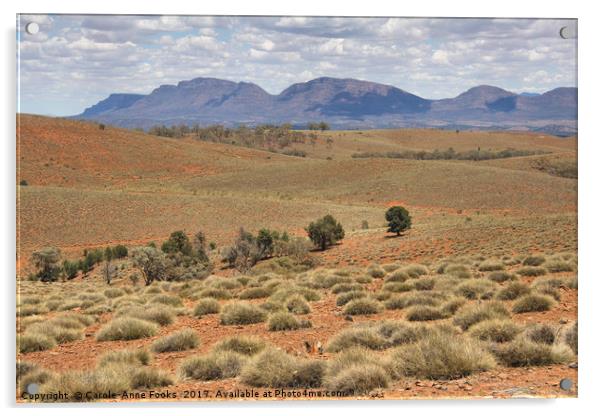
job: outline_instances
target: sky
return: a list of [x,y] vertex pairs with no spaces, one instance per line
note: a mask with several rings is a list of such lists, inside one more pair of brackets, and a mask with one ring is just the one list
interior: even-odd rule
[[[577,86],[576,54],[577,40],[560,38],[559,31],[564,26],[575,27],[575,20],[516,19],[351,18],[317,17],[154,16],[82,15],[20,15],[17,20],[18,108],[19,112],[61,116],[77,114],[113,93],[149,93],[159,86],[200,77],[209,77],[256,83],[270,93],[277,94],[290,85],[324,76],[360,79],[392,85],[425,98],[451,98],[476,85],[493,85],[515,92],[544,92],[560,86]],[[35,21],[41,30],[35,35],[27,33],[24,26]]]

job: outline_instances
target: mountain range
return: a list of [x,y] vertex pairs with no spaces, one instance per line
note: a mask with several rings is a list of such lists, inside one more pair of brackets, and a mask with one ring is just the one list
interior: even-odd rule
[[557,88],[541,94],[515,93],[497,87],[484,85],[474,87],[453,98],[443,99],[427,99],[389,85],[353,79],[321,77],[307,82],[293,84],[277,95],[270,94],[256,84],[211,78],[197,78],[172,85],[162,85],[147,95],[115,93],[72,118],[87,119],[129,128],[147,128],[157,124],[221,124],[233,126],[243,124],[280,123],[287,122],[301,127],[311,121],[326,121],[334,128],[355,129],[405,127],[429,127],[463,129],[492,129],[541,131],[559,135],[574,135],[577,130],[577,88]]

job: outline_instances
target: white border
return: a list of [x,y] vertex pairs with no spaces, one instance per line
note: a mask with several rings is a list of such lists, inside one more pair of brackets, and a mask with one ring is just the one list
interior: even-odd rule
[[579,18],[579,269],[580,277],[579,320],[580,340],[579,399],[547,400],[516,400],[369,402],[364,401],[311,403],[307,402],[181,404],[164,404],[154,407],[133,404],[114,406],[88,406],[85,411],[91,415],[111,413],[116,415],[142,411],[146,416],[157,415],[165,416],[166,412],[245,414],[258,415],[274,414],[301,415],[340,412],[350,416],[375,411],[397,414],[418,412],[426,414],[499,415],[534,412],[550,415],[586,414],[594,413],[601,383],[600,349],[602,345],[598,318],[600,310],[594,306],[602,300],[602,263],[598,260],[602,250],[599,243],[601,234],[600,171],[602,160],[601,108],[599,39],[602,39],[602,21],[595,2],[560,1],[530,2],[523,0],[503,0],[492,2],[466,0],[403,2],[372,0],[350,5],[349,1],[304,0],[286,4],[275,0],[200,2],[177,0],[151,3],[147,0],[83,2],[79,0],[25,0],[18,2],[2,2],[2,98],[2,169],[2,246],[0,250],[3,288],[2,360],[0,376],[2,403],[9,413],[60,415],[81,413],[81,406],[14,408],[14,353],[15,177],[15,13],[81,13],[283,15],[411,16],[532,17]]

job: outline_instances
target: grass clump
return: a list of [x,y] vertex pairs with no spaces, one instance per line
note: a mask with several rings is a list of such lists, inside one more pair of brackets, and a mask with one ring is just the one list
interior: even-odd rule
[[453,322],[456,325],[465,330],[480,322],[493,319],[509,319],[510,314],[504,306],[504,305],[498,302],[485,302],[485,303],[474,305],[467,305],[459,310],[454,317]]
[[570,262],[557,259],[554,259],[546,262],[545,267],[550,273],[571,272],[575,270],[575,266]]
[[563,345],[549,345],[541,343],[536,343],[523,337],[521,337],[509,343],[496,345],[492,350],[499,361],[504,365],[510,367],[519,367],[540,366],[565,363],[570,362],[573,358],[573,354],[567,346]]
[[103,292],[105,297],[112,299],[123,296],[125,295],[125,291],[119,288],[110,288],[108,289],[107,289]]
[[148,389],[158,387],[166,387],[174,384],[172,377],[166,372],[162,370],[148,367],[144,367],[140,368],[137,368],[131,373],[130,386],[133,389]]
[[493,319],[489,320],[483,321],[472,326],[469,332],[471,336],[482,341],[486,341],[500,343],[512,341],[521,331],[521,328],[510,320],[504,319]]
[[531,266],[527,266],[521,268],[516,271],[516,273],[522,276],[528,277],[532,277],[541,276],[547,274],[547,270],[546,269],[542,267]]
[[407,307],[416,305],[431,306],[438,306],[445,299],[445,295],[435,292],[412,292],[400,295],[389,298],[385,303],[385,307],[388,309],[402,309]]
[[336,301],[336,305],[339,306],[343,306],[352,300],[367,297],[367,296],[366,292],[362,291],[349,291],[351,292],[346,292],[341,294],[337,296]]
[[342,370],[337,374],[327,379],[326,386],[333,391],[339,391],[349,395],[364,395],[369,393],[374,390],[388,387],[390,383],[390,378],[385,370],[381,366],[366,364],[356,364]]
[[367,315],[379,313],[382,309],[382,305],[377,301],[373,299],[362,298],[352,300],[345,305],[343,312],[349,315]]
[[199,344],[200,340],[196,331],[189,328],[187,328],[182,330],[171,333],[154,341],[151,346],[152,351],[158,353],[178,351],[182,351],[196,348]]
[[255,355],[261,351],[266,347],[266,342],[258,337],[242,335],[223,339],[214,345],[213,350],[216,351],[230,351],[249,356]]
[[149,303],[166,305],[167,306],[175,307],[179,307],[183,306],[181,298],[176,296],[172,296],[165,294],[159,294],[150,299]]
[[303,296],[298,294],[290,297],[286,300],[285,305],[288,311],[295,314],[307,314],[311,312],[311,308],[309,304]]
[[151,360],[151,355],[147,350],[143,349],[130,350],[126,349],[124,350],[112,351],[104,353],[98,360],[98,365],[103,366],[115,363],[134,365],[141,365],[145,366],[150,364]]
[[186,359],[181,363],[179,370],[181,377],[186,379],[205,380],[215,380],[235,377],[240,374],[247,359],[245,355],[229,350],[216,350],[207,355],[199,356],[193,356]]
[[229,299],[233,296],[228,291],[224,289],[214,288],[208,288],[203,290],[198,293],[198,297],[201,298],[207,297],[212,298],[224,300]]
[[374,278],[382,278],[384,277],[386,273],[384,269],[380,266],[376,264],[371,264],[367,269],[367,274]]
[[454,379],[464,377],[473,373],[488,370],[496,365],[494,357],[482,347],[478,341],[442,330],[436,330],[416,343],[398,347],[392,351],[389,357],[392,372],[397,377],[413,377],[433,379]]
[[237,303],[231,303],[226,305],[222,310],[220,314],[220,322],[224,325],[245,325],[257,323],[266,321],[267,313],[262,309],[252,304],[244,302],[239,302]]
[[355,326],[350,328],[344,329],[332,337],[327,344],[326,350],[330,352],[338,352],[348,348],[360,346],[368,349],[375,350],[383,349],[387,347],[387,340],[380,334],[376,328],[367,326]]
[[154,305],[156,306],[147,307],[137,306],[124,308],[117,311],[117,317],[125,316],[155,323],[161,326],[165,326],[173,323],[175,316],[172,309],[163,305]]
[[238,295],[239,299],[256,299],[269,297],[271,294],[271,290],[263,287],[252,287],[244,290]]
[[450,264],[441,269],[442,272],[451,276],[462,279],[468,279],[472,277],[472,274],[470,270],[466,265],[460,264]]
[[494,271],[487,276],[488,279],[494,282],[500,283],[516,279],[515,275],[511,273],[503,271]]
[[220,304],[216,299],[212,298],[203,298],[198,301],[193,310],[193,316],[197,317],[201,317],[205,315],[211,314],[215,314],[220,312]]
[[522,264],[525,266],[539,266],[543,264],[546,260],[544,256],[532,255],[534,256],[528,256],[523,260]]
[[34,352],[38,351],[42,351],[54,348],[57,344],[54,338],[42,334],[36,333],[27,333],[18,336],[18,348],[19,352],[24,353]]
[[384,279],[385,283],[394,282],[404,282],[410,278],[406,272],[402,270],[396,270],[392,272]]
[[323,361],[298,359],[285,353],[284,351],[273,348],[267,348],[255,356],[251,360],[244,368],[241,374],[241,380],[246,384],[257,387],[287,388],[312,388],[319,387],[322,383],[326,365]]
[[527,328],[525,332],[525,336],[531,341],[537,343],[541,343],[551,345],[556,341],[558,330],[552,326],[548,324],[535,324]]
[[428,274],[428,270],[425,266],[418,264],[413,264],[407,266],[402,269],[410,278],[417,278],[424,275]]
[[570,347],[572,351],[576,354],[578,353],[578,324],[576,321],[569,329],[565,334],[565,340],[566,344]]
[[484,272],[498,271],[503,270],[505,269],[505,265],[501,262],[493,260],[489,260],[484,262],[480,264],[478,270]]
[[550,310],[555,304],[554,300],[551,296],[536,294],[528,294],[517,299],[513,306],[512,311],[516,313],[538,312]]
[[361,284],[357,283],[338,283],[331,288],[331,292],[334,294],[338,294],[346,292],[353,291],[363,290],[363,286]]
[[296,316],[288,312],[278,312],[271,315],[268,320],[267,327],[269,331],[275,331],[296,330],[302,328],[306,328],[312,325],[307,321],[303,321],[299,320]]
[[158,329],[158,325],[151,322],[140,319],[127,317],[118,317],[101,327],[96,336],[96,341],[102,341],[131,340],[149,337],[155,335]]
[[424,305],[417,305],[409,308],[406,313],[406,319],[409,321],[427,321],[443,319],[447,317],[440,309],[435,307]]
[[513,300],[530,293],[531,291],[529,286],[521,282],[510,282],[509,284],[498,291],[496,295],[496,299],[501,300]]
[[464,297],[467,299],[491,299],[495,292],[496,288],[496,284],[488,280],[482,279],[469,279],[458,286],[456,290],[456,294]]

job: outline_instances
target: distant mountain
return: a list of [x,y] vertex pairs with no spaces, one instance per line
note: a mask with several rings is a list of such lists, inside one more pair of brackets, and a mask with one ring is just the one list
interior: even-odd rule
[[392,86],[362,80],[322,77],[306,82],[293,84],[277,95],[270,94],[256,84],[244,82],[235,82],[213,78],[198,78],[172,85],[162,85],[147,95],[127,94],[112,94],[106,99],[89,108],[73,118],[96,120],[121,126],[147,128],[155,124],[211,124],[216,123],[228,125],[290,122],[297,126],[311,121],[327,121],[335,128],[416,127],[512,129],[545,131],[548,124],[555,131],[576,132],[577,104],[577,88],[558,88],[542,94],[518,94],[493,86],[481,85],[470,89],[454,98],[435,100],[426,99]]

